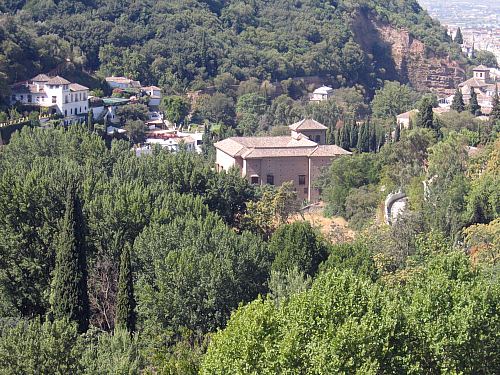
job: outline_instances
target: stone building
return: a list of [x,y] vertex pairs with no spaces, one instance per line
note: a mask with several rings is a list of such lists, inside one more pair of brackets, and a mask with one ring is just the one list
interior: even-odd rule
[[313,185],[324,167],[328,167],[335,158],[344,155],[350,155],[351,153],[335,145],[325,145],[326,137],[326,127],[313,119],[306,119],[289,126],[291,132],[291,136],[263,137],[232,137],[216,143],[216,167],[218,171],[227,170],[233,167],[239,168],[243,177],[247,178],[252,184],[259,185],[267,184],[274,185],[279,185],[292,180],[299,199],[314,202],[320,199],[320,190]]

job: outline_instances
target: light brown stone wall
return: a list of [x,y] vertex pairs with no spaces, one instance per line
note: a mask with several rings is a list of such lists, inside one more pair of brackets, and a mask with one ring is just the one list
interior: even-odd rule
[[[298,198],[301,200],[307,199],[307,190],[305,193],[303,189],[308,188],[307,182],[308,180],[308,157],[289,157],[285,158],[270,158],[262,159],[261,166],[261,175],[262,183],[266,183],[268,174],[274,175],[274,185],[279,186],[288,181],[292,181],[296,189]],[[305,185],[299,185],[299,175],[305,175]]]
[[317,202],[320,198],[320,190],[314,187],[317,180],[321,174],[321,172],[324,168],[328,168],[331,164],[335,157],[313,157],[309,160],[311,160],[311,191],[310,202]]

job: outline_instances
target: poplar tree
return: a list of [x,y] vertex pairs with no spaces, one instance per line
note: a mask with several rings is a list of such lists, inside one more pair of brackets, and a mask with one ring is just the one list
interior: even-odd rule
[[62,319],[66,318],[77,323],[80,332],[84,332],[88,329],[89,309],[89,301],[87,291],[87,277],[85,231],[85,226],[81,207],[81,203],[76,192],[76,186],[73,182],[69,187],[67,192],[65,213],[60,225],[59,233],[56,242],[56,262],[52,284],[51,307],[52,314],[55,319]]
[[468,110],[474,115],[475,115],[479,112],[481,108],[478,103],[477,96],[477,95],[473,88],[471,88],[469,105],[468,106]]
[[122,251],[120,259],[120,265],[116,312],[115,327],[121,327],[125,328],[130,332],[134,332],[136,320],[135,309],[136,304],[134,294],[132,269],[131,260],[131,247],[129,243],[126,243]]
[[465,103],[464,102],[462,93],[460,89],[458,87],[455,92],[451,106],[451,109],[457,111],[457,112],[461,112],[464,111],[465,107]]

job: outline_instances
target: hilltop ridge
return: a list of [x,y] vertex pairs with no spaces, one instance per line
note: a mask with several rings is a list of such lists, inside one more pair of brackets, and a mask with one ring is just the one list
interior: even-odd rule
[[[366,0],[299,1],[281,0],[270,2],[261,0],[245,1],[153,1],[149,0],[129,1],[108,0],[68,1],[7,1],[0,10],[6,13],[0,19],[0,43],[4,45],[0,69],[6,83],[28,78],[29,73],[47,71],[66,59],[88,71],[96,71],[98,75],[126,75],[144,82],[169,86],[178,91],[204,86],[223,73],[230,73],[237,81],[253,77],[263,80],[277,81],[289,78],[317,75],[336,87],[361,84],[371,92],[385,80],[399,80],[412,83],[417,87],[426,73],[414,72],[414,66],[441,66],[453,48],[451,41],[445,30],[422,9],[415,0],[396,1]],[[415,41],[414,46],[421,42],[417,65],[410,62],[415,56],[398,56],[398,52],[413,54],[411,49],[400,48],[405,40]],[[360,20],[379,30],[381,43],[363,39],[367,36],[359,26]],[[401,66],[403,59],[408,60],[407,67]],[[451,84],[444,80],[441,86]]]

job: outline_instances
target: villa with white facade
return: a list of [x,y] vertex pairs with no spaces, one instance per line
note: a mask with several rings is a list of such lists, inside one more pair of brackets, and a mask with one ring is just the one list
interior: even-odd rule
[[46,108],[48,113],[59,114],[63,116],[68,121],[79,118],[80,115],[86,115],[88,111],[88,104],[89,88],[76,83],[72,83],[60,76],[51,77],[44,74],[40,74],[30,80],[17,83],[11,86],[11,91],[10,104],[20,103],[26,105],[31,105]]
[[310,97],[310,101],[324,101],[329,99],[333,94],[333,88],[327,86],[323,86],[321,87],[320,87],[315,90],[314,91]]

